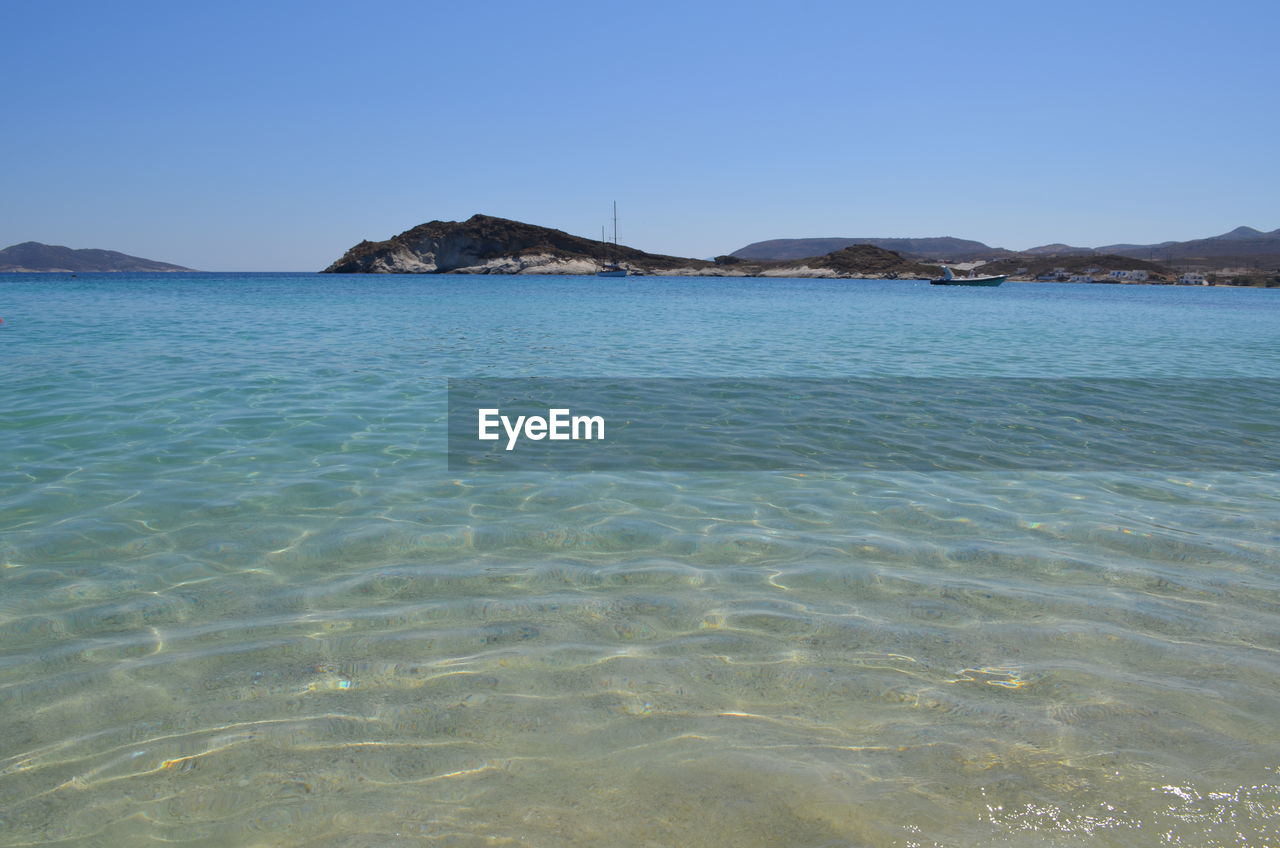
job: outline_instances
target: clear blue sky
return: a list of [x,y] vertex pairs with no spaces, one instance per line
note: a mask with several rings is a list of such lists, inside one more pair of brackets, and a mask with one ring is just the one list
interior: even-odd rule
[[460,220],[480,211],[597,237],[615,198],[620,205],[620,241],[649,251],[705,257],[774,237],[955,235],[1015,249],[1056,241],[1087,245],[1203,237],[1246,224],[1270,231],[1280,224],[1280,4],[1269,2],[962,3],[958,2],[369,2],[0,2],[6,44],[0,53],[5,121],[0,128],[0,247],[25,240],[111,249],[210,270],[314,270],[363,238],[381,239],[431,219]]

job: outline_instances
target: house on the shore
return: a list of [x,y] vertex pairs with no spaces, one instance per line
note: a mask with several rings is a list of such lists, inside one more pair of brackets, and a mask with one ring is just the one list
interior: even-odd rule
[[1177,280],[1177,284],[1182,285],[1210,285],[1204,274],[1188,272],[1181,275]]
[[1108,273],[1108,278],[1115,281],[1138,282],[1147,282],[1150,276],[1146,270],[1114,270]]

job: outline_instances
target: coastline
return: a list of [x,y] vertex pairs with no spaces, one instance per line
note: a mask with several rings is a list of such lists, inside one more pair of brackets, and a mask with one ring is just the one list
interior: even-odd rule
[[[878,282],[929,282],[930,277],[903,277],[890,274],[846,274],[831,269],[797,266],[749,272],[729,266],[675,268],[658,273],[633,271],[627,278],[663,278],[840,280]],[[464,268],[447,271],[401,271],[341,273],[337,276],[364,277],[396,276],[423,277],[512,276],[525,277],[593,277],[597,269],[577,263],[548,263],[501,271],[502,263],[496,263],[479,268]],[[332,272],[304,270],[282,271],[183,271],[161,270],[131,271],[60,271],[28,270],[0,270],[0,277],[26,278],[35,276],[91,279],[98,275],[116,277],[162,275],[171,277],[236,275],[241,276],[329,276]],[[1087,287],[1160,287],[1194,289],[1207,288],[1238,289],[1280,289],[1280,282],[1268,285],[1219,283],[1191,285],[1159,280],[1133,281],[1048,281],[1009,277],[1004,284],[1063,285]],[[617,286],[618,280],[601,280],[601,286]]]

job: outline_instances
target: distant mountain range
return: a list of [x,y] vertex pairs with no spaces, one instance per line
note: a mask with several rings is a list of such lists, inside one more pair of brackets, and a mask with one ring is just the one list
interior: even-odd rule
[[1266,233],[1244,225],[1221,235],[1182,242],[1171,241],[1148,245],[1120,244],[1097,248],[1096,252],[1113,253],[1164,262],[1165,264],[1240,265],[1256,264],[1271,267],[1280,265],[1280,228]]
[[870,244],[899,252],[905,257],[938,261],[964,262],[982,259],[993,260],[1021,255],[1038,258],[1056,256],[1117,255],[1174,265],[1213,267],[1242,266],[1280,267],[1280,229],[1264,232],[1250,227],[1242,226],[1221,235],[1182,242],[1168,241],[1155,244],[1114,244],[1093,248],[1056,244],[1045,245],[1018,252],[986,245],[981,242],[948,237],[911,239],[885,238],[846,239],[842,238],[780,239],[752,243],[730,255],[744,259],[763,260],[790,259],[827,251],[854,244]]
[[193,270],[182,266],[132,256],[114,251],[97,249],[77,249],[34,242],[25,242],[0,250],[0,272],[59,272],[68,273],[121,272],[176,272]]

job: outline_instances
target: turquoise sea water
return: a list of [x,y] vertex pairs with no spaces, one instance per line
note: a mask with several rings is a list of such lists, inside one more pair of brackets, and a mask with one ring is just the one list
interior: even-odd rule
[[452,377],[1027,377],[1223,378],[1224,386],[1280,376],[1280,291],[1012,284],[996,289],[937,289],[920,282],[492,277],[229,275],[0,276],[0,712],[0,845],[894,846],[1261,845],[1280,843],[1280,473],[1259,472],[749,472],[449,473],[445,450],[446,380]]

